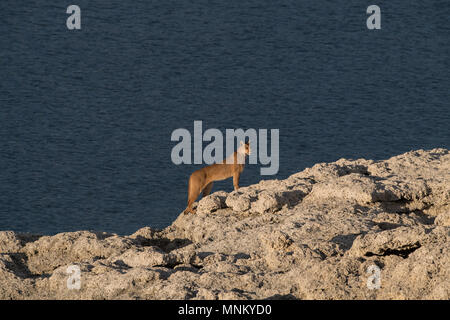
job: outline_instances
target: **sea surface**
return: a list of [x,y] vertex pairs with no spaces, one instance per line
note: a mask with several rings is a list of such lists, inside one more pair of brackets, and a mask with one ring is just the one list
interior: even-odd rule
[[[75,0],[71,2],[2,0],[0,4],[0,229],[47,234],[79,230],[98,230],[127,235],[144,226],[162,228],[169,225],[186,206],[188,177],[199,165],[175,165],[171,160],[171,152],[176,143],[171,141],[171,133],[179,127],[193,131],[194,120],[203,120],[203,129],[279,129],[280,172],[273,176],[260,176],[260,165],[248,165],[241,176],[241,186],[257,183],[262,179],[283,179],[316,163],[348,158],[384,159],[415,149],[450,148],[450,42],[450,1],[291,1],[231,0],[223,1]],[[81,7],[81,30],[68,30],[66,9],[71,3]],[[366,9],[373,3],[381,8],[381,30],[368,30]],[[214,190],[232,191],[232,180],[215,183]]]

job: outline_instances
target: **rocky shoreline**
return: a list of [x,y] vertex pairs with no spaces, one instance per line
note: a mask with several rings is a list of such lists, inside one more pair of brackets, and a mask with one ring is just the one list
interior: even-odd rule
[[[445,149],[412,151],[383,161],[342,159],[332,163],[321,163],[282,180],[265,180],[232,193],[217,192],[199,201],[196,215],[180,215],[172,225],[162,230],[145,227],[128,236],[86,231],[60,233],[52,237],[0,231],[0,299],[446,299],[450,297],[450,152]],[[68,288],[68,267],[74,265],[80,270],[79,288]]]

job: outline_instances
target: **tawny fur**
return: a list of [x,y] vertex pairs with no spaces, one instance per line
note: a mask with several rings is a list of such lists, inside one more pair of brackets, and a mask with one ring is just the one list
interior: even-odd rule
[[195,213],[195,210],[191,207],[200,194],[202,192],[203,197],[207,196],[212,191],[213,182],[233,177],[234,190],[239,189],[239,178],[244,168],[245,156],[251,153],[249,142],[245,144],[241,142],[239,149],[220,163],[211,165],[197,170],[191,174],[188,184],[188,198],[187,207],[184,211],[185,214],[191,213]]

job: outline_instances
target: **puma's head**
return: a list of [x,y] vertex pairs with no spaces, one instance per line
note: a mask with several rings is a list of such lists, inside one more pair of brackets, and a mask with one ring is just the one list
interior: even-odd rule
[[245,143],[242,140],[240,143],[239,152],[240,152],[245,155],[249,155],[251,154],[251,150],[249,142]]

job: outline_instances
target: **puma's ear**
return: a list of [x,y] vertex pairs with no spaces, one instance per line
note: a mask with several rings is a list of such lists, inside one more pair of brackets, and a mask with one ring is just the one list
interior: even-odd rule
[[241,139],[240,144],[242,146],[244,144],[242,140]]

